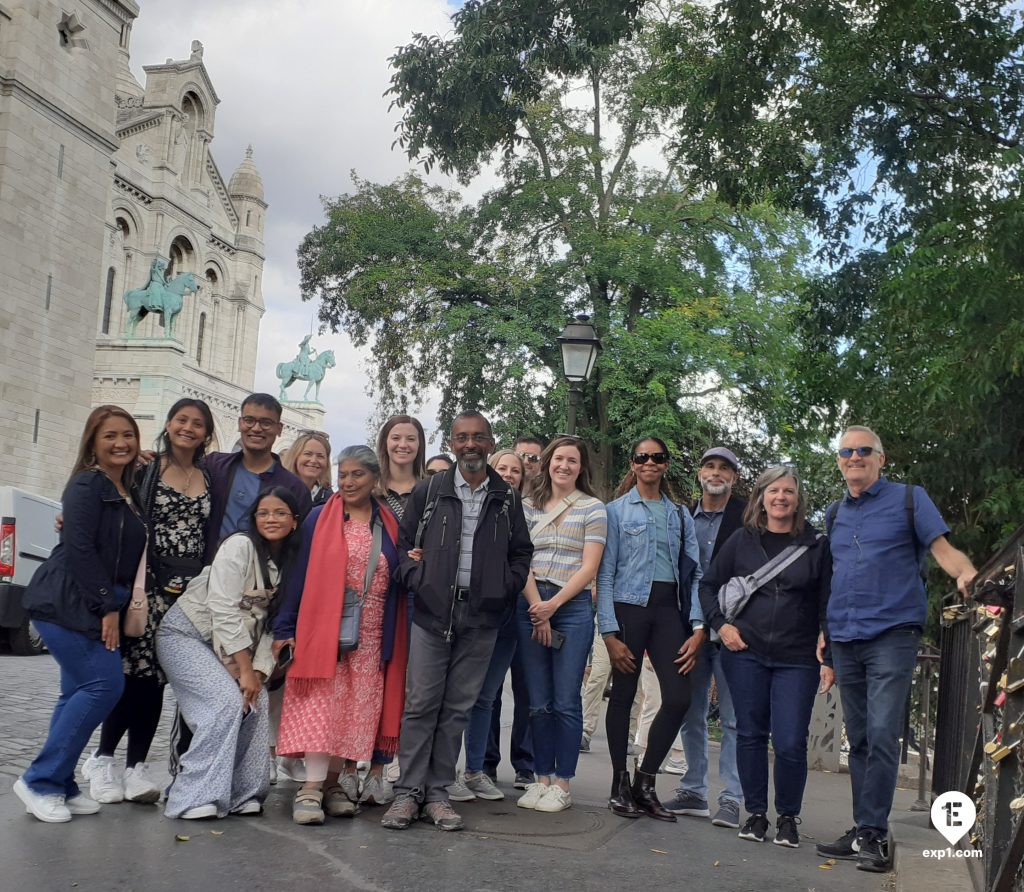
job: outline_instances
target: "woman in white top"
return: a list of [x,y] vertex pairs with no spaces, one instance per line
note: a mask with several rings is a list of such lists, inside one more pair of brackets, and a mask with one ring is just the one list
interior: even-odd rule
[[530,576],[518,606],[519,641],[530,704],[530,716],[536,780],[516,804],[543,812],[558,812],[570,806],[569,782],[575,774],[583,728],[581,686],[593,635],[593,604],[591,586],[599,567],[606,539],[607,517],[603,504],[596,497],[591,486],[588,450],[580,438],[564,436],[555,438],[542,453],[539,471],[524,504],[534,546]]
[[250,512],[250,529],[225,538],[208,570],[194,580],[165,617],[157,633],[157,654],[194,739],[168,794],[165,816],[191,819],[259,814],[269,789],[270,767],[268,705],[265,683],[275,666],[270,625],[276,606],[275,594],[298,543],[298,503],[289,490],[273,486],[260,494]]

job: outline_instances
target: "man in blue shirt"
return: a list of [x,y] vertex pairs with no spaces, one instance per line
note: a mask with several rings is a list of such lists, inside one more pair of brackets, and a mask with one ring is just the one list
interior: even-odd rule
[[859,869],[876,872],[889,870],[887,828],[898,772],[900,731],[927,610],[927,597],[921,572],[922,561],[928,551],[965,596],[976,571],[970,560],[948,542],[949,530],[929,496],[919,487],[912,488],[909,498],[906,485],[892,483],[880,474],[886,460],[880,438],[869,428],[853,425],[842,435],[837,463],[848,487],[843,497],[829,508],[826,517],[834,568],[828,614],[828,627],[850,749],[849,759],[855,826],[835,842],[816,846],[819,855],[857,860]]

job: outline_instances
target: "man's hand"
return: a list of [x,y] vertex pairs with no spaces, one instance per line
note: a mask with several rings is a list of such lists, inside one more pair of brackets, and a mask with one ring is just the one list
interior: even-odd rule
[[699,651],[705,639],[705,633],[704,629],[698,629],[690,636],[678,651],[679,656],[674,662],[681,667],[679,669],[679,674],[687,674],[692,670],[695,665]]
[[835,675],[834,670],[830,667],[823,664],[820,667],[820,682],[818,690],[818,694],[823,694],[830,690],[834,683],[835,679]]
[[101,639],[105,647],[110,651],[116,651],[119,645],[119,621],[120,619],[118,611],[113,611],[104,615],[101,622]]
[[823,664],[826,645],[825,637],[823,632],[819,632],[816,648],[816,656],[819,664]]
[[613,669],[621,674],[634,674],[637,668],[634,656],[628,647],[623,642],[613,635],[607,635],[604,640]]
[[956,584],[959,591],[966,600],[970,594],[970,587],[978,572],[973,568],[960,574],[956,579]]
[[729,650],[735,652],[744,650],[748,647],[742,638],[738,629],[733,624],[724,623],[719,630],[719,634],[722,641]]

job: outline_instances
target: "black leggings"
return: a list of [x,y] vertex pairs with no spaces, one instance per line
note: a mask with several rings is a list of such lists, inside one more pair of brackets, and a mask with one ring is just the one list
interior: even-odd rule
[[641,674],[642,661],[645,653],[649,656],[660,685],[662,702],[649,730],[646,750],[640,771],[656,775],[680,730],[691,699],[690,675],[680,675],[675,660],[687,636],[679,609],[675,583],[654,582],[647,606],[615,603],[614,607],[620,630],[618,635],[633,655],[637,670],[630,674],[623,674],[612,668],[612,688],[606,715],[606,731],[613,770],[617,773],[626,770],[629,716]]
[[159,723],[163,703],[164,685],[155,678],[126,675],[123,694],[101,727],[101,733],[97,754],[103,756],[112,756],[127,731],[128,737],[126,767],[132,767],[141,762],[145,762]]

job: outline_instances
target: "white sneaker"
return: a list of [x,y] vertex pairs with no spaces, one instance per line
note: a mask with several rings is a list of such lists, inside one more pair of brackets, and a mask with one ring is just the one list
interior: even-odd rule
[[384,780],[389,783],[393,784],[397,783],[400,777],[400,766],[396,757],[392,761],[392,762],[385,766],[383,774]]
[[201,805],[189,809],[179,816],[182,820],[198,820],[217,817],[217,808],[215,804],[210,803]]
[[528,809],[535,809],[540,800],[544,797],[550,786],[539,783],[534,783],[527,786],[525,794],[517,800],[517,806]]
[[461,775],[460,775],[453,784],[447,786],[446,789],[450,800],[457,802],[466,802],[473,801],[477,798],[473,791],[467,787]]
[[65,803],[65,796],[57,794],[46,795],[38,794],[31,790],[24,781],[22,776],[13,784],[13,790],[26,807],[26,812],[46,823],[62,823],[70,821],[72,816]]
[[687,766],[684,755],[680,754],[678,758],[671,755],[666,760],[663,767],[663,772],[675,775],[684,775],[687,770]]
[[534,807],[536,811],[541,812],[554,813],[562,811],[568,808],[572,805],[572,799],[570,793],[560,787],[556,784],[552,784],[546,788],[546,791]]
[[140,763],[126,769],[124,781],[124,798],[129,801],[140,803],[155,803],[160,799],[161,791],[150,775],[147,763]]
[[94,750],[82,765],[81,774],[86,781],[90,781],[92,773],[94,772],[98,765],[98,759],[97,752]]
[[71,815],[89,815],[98,813],[101,809],[100,804],[83,793],[80,793],[73,797],[65,799],[65,805]]
[[295,781],[295,782],[304,783],[306,779],[306,772],[304,759],[291,757],[277,757],[277,773],[279,779]]
[[124,780],[121,767],[115,763],[114,757],[108,756],[92,756],[95,762],[90,773],[90,797],[100,803],[117,803],[124,800]]
[[256,816],[262,814],[263,808],[262,804],[257,799],[252,799],[243,803],[239,806],[231,811],[231,814],[242,816]]
[[278,766],[277,757],[272,757],[270,761],[270,766],[269,783],[272,785],[276,785],[278,781]]

